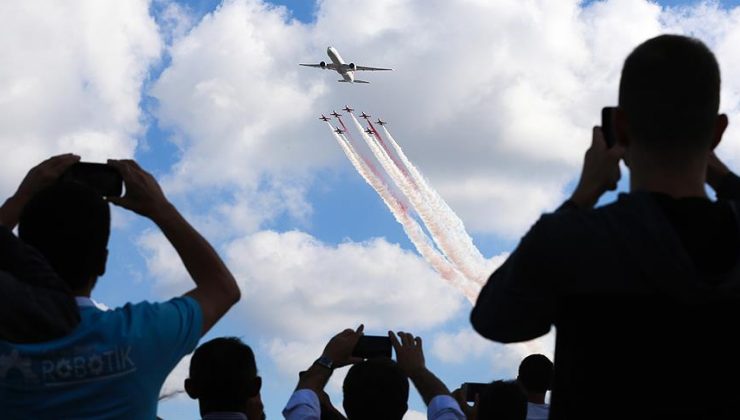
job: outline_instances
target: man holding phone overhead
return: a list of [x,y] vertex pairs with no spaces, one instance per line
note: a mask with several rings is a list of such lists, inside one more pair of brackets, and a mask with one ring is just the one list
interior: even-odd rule
[[[322,418],[322,406],[319,398],[334,369],[352,364],[343,384],[343,404],[348,420],[401,420],[408,410],[409,378],[413,382],[428,407],[427,418],[437,420],[464,420],[465,416],[447,388],[425,365],[421,338],[400,331],[397,335],[390,331],[387,336],[374,336],[364,340],[364,326],[360,325],[356,330],[347,329],[334,336],[327,344],[321,356],[301,375],[296,389],[282,413],[287,420],[318,420]],[[396,351],[397,362],[390,359],[391,347]]]
[[[726,115],[719,114],[720,84],[719,66],[712,52],[701,41],[683,36],[663,35],[640,44],[624,61],[619,90],[619,104],[612,116],[616,143],[609,148],[600,127],[594,127],[592,144],[585,156],[580,180],[572,196],[555,213],[543,215],[524,237],[505,263],[490,276],[471,314],[472,325],[482,336],[507,343],[534,339],[556,326],[555,368],[549,419],[737,418],[736,403],[740,390],[740,335],[737,328],[740,317],[740,210],[740,185],[713,153],[729,123]],[[622,159],[630,170],[630,193],[620,195],[616,202],[593,209],[604,192],[615,187],[620,176],[619,163]],[[720,200],[714,202],[707,197],[705,182],[715,189]],[[605,396],[615,403],[605,405]]]
[[[0,413],[5,418],[81,418],[140,419],[155,418],[159,391],[165,379],[181,358],[192,351],[200,338],[240,297],[240,292],[232,275],[206,240],[193,229],[166,198],[154,177],[132,160],[110,160],[107,165],[79,163],[79,157],[71,154],[51,158],[30,171],[16,193],[2,207],[3,220],[11,229],[17,222],[20,239],[39,250],[69,289],[79,307],[80,323],[71,333],[59,339],[35,344],[20,345],[9,341],[0,341]],[[195,288],[183,296],[158,303],[130,303],[112,310],[103,310],[90,298],[96,283],[105,272],[108,253],[107,244],[110,231],[110,212],[108,202],[140,214],[154,222],[174,247],[195,284]],[[125,184],[125,194],[121,196],[121,183]]]

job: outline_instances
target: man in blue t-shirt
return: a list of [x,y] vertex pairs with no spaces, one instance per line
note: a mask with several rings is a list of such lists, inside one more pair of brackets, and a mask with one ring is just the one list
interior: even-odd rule
[[[168,201],[154,178],[131,160],[107,162],[122,175],[126,189],[126,196],[104,198],[86,185],[58,181],[59,176],[80,159],[76,155],[62,155],[47,160],[29,172],[16,193],[2,206],[3,222],[10,230],[19,223],[19,235],[22,240],[38,249],[69,287],[76,299],[80,313],[81,322],[70,334],[56,340],[35,344],[22,344],[0,341],[0,412],[3,418],[91,418],[152,419],[156,417],[158,393],[165,379],[181,358],[195,348],[199,338],[213,326],[240,297],[240,292],[232,275],[206,240],[198,234]],[[195,284],[195,288],[183,296],[159,303],[140,302],[112,310],[103,310],[89,298],[97,280],[105,271],[111,211],[106,200],[150,219],[159,227],[178,253]]]

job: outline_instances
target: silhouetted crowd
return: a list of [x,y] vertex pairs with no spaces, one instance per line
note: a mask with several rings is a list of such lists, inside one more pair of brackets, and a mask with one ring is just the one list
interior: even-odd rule
[[[623,62],[617,105],[594,131],[574,193],[556,211],[542,215],[484,286],[470,316],[472,327],[481,335],[500,344],[528,341],[556,329],[554,365],[545,355],[531,354],[521,361],[516,379],[466,384],[452,391],[426,366],[422,338],[408,332],[388,332],[388,336],[365,336],[362,325],[335,334],[312,364],[299,374],[298,382],[283,411],[285,419],[400,419],[408,412],[409,380],[426,403],[428,419],[736,419],[740,392],[740,244],[740,179],[713,153],[728,126],[728,117],[720,112],[720,70],[714,54],[698,39],[666,34],[642,42]],[[155,419],[161,385],[180,360],[194,350],[184,390],[199,403],[202,419],[263,419],[262,383],[251,348],[236,337],[216,338],[197,347],[199,340],[241,297],[239,286],[219,255],[166,198],[155,178],[132,160],[109,160],[106,165],[85,164],[76,154],[52,156],[29,171],[14,194],[0,208],[0,419]],[[90,297],[99,277],[105,274],[111,223],[109,202],[141,215],[155,224],[177,252],[195,287],[191,291],[162,303],[140,302],[109,310]],[[340,410],[323,391],[334,370],[347,367]],[[610,203],[601,203],[604,193],[617,188],[621,162],[629,168],[629,190]],[[709,198],[708,185],[717,197]]]

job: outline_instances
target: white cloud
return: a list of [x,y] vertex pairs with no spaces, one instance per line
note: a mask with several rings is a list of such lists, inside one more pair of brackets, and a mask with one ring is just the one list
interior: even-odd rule
[[161,44],[156,25],[148,13],[149,1],[101,2],[94,0],[80,0],[72,2],[39,1],[31,2],[1,2],[0,7],[0,132],[0,154],[6,157],[0,168],[0,192],[7,195],[29,168],[53,154],[71,151],[82,155],[85,160],[100,161],[110,157],[131,157],[137,144],[135,137],[141,134],[140,89],[150,66],[159,56]]
[[[280,180],[266,188],[280,190],[286,178],[306,187],[313,182],[312,170],[336,163],[340,155],[329,135],[314,117],[347,102],[391,120],[391,130],[412,158],[473,231],[495,233],[513,238],[524,231],[543,210],[553,209],[563,197],[565,185],[577,177],[592,125],[598,124],[600,107],[615,103],[622,60],[638,43],[665,30],[696,34],[717,48],[726,69],[740,64],[740,57],[734,49],[739,11],[723,11],[716,2],[672,10],[641,0],[594,2],[582,7],[577,0],[553,2],[547,0],[447,3],[373,1],[320,2],[316,23],[305,25],[288,19],[284,9],[265,6],[256,0],[229,0],[170,48],[173,60],[151,92],[160,100],[159,118],[182,133],[183,159],[176,165],[170,181],[182,191],[187,186],[228,185],[238,191],[256,191],[265,181]],[[359,64],[392,66],[395,72],[363,75],[374,84],[352,86],[336,84],[337,75],[296,66],[297,62],[326,60],[324,50],[328,44],[337,46],[346,58]],[[725,106],[735,110],[740,98],[733,82],[725,84]],[[740,146],[726,147],[740,157]],[[292,213],[292,208],[284,207],[274,211]]]
[[526,342],[504,345],[487,340],[468,327],[453,333],[442,332],[435,335],[432,340],[431,353],[443,362],[449,364],[471,364],[489,363],[491,371],[506,370],[516,373],[516,369],[523,358],[530,354],[538,353],[546,355],[552,360],[554,359],[554,341],[555,335],[554,330],[542,337]]

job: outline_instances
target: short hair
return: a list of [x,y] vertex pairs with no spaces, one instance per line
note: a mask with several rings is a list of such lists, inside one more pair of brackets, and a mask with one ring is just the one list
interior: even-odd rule
[[678,35],[663,35],[651,39],[636,47],[625,61],[622,71],[619,92],[619,104],[627,118],[627,129],[632,138],[650,151],[668,151],[691,152],[711,145],[713,130],[719,107],[720,77],[719,66],[713,53],[700,40]]
[[409,385],[407,376],[397,364],[396,362],[390,359],[379,358],[364,361],[352,366],[346,376],[343,385],[343,405],[349,420],[389,419],[388,420],[402,419],[408,408]]
[[189,379],[196,391],[192,397],[207,403],[210,408],[226,411],[238,411],[242,410],[247,400],[256,395],[260,390],[254,386],[257,375],[257,370],[254,353],[251,348],[236,337],[219,337],[204,343],[196,349],[190,361],[189,374]]
[[527,409],[528,407],[526,394],[519,383],[515,381],[507,381],[497,380],[486,386],[479,397],[478,408],[478,419],[485,420],[525,420],[527,415]]
[[528,393],[546,393],[551,387],[553,372],[553,363],[545,356],[541,354],[533,354],[524,358],[520,364],[518,372],[518,380]]
[[104,265],[107,254],[107,247],[110,234],[110,208],[102,196],[90,188],[77,183],[59,182],[40,191],[26,204],[20,216],[18,231],[20,239],[39,250],[57,273],[67,284],[73,292],[87,286],[91,278],[101,274],[98,270]]

